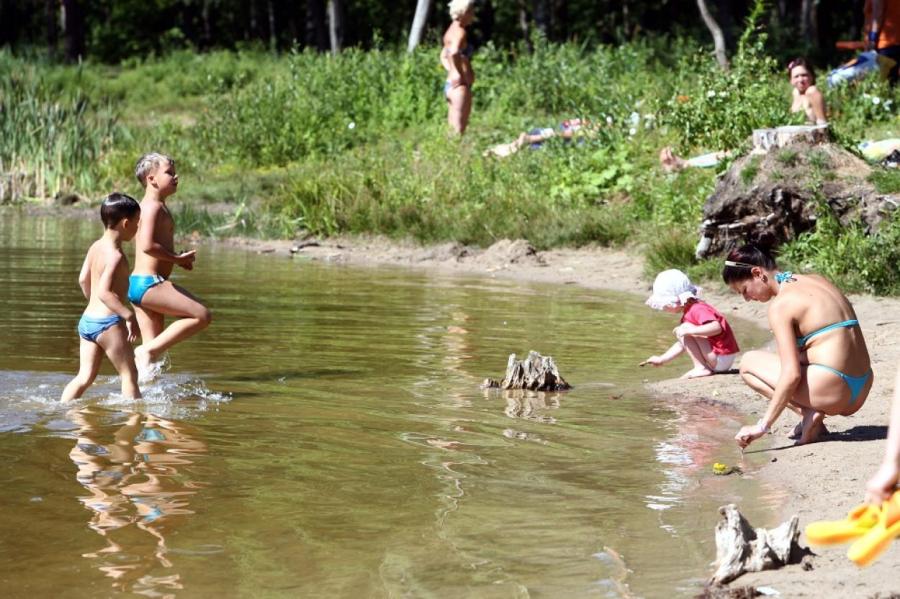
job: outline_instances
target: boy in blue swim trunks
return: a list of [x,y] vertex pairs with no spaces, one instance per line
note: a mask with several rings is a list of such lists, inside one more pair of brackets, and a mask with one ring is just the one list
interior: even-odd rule
[[[135,359],[142,376],[148,374],[150,365],[173,345],[205,329],[211,321],[211,313],[202,302],[184,289],[168,280],[176,265],[192,271],[196,251],[176,252],[174,248],[174,220],[165,201],[177,191],[178,180],[173,159],[158,153],[149,153],[138,159],[135,175],[146,191],[141,203],[142,218],[136,239],[135,268],[129,280],[128,298],[134,306],[143,342],[135,351]],[[178,318],[165,329],[164,316]]]
[[121,392],[124,397],[136,399],[141,397],[137,382],[138,377],[131,343],[138,337],[138,326],[134,314],[123,302],[127,292],[129,267],[127,259],[122,251],[122,243],[132,240],[137,233],[141,210],[136,200],[124,194],[112,193],[103,200],[100,212],[105,229],[103,236],[92,244],[89,249],[79,276],[79,283],[85,297],[89,302],[77,327],[80,338],[80,366],[78,374],[64,389],[61,400],[66,402],[80,397],[95,380],[104,352],[116,369],[121,379]]

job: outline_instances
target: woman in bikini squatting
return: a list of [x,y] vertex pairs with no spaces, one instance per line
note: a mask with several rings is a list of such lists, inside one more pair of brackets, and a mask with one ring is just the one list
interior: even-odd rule
[[824,430],[824,416],[829,415],[851,416],[864,404],[873,382],[870,359],[864,338],[852,306],[842,292],[824,277],[814,274],[798,274],[780,271],[772,257],[755,245],[750,244],[731,250],[721,275],[727,285],[747,301],[770,302],[767,317],[777,345],[777,352],[753,351],[744,354],[740,364],[740,374],[749,387],[770,400],[767,410],[757,424],[743,427],[734,438],[741,447],[745,447],[768,432],[786,406],[802,415],[798,444],[814,442]]
[[455,132],[462,135],[467,127],[472,104],[472,88],[475,78],[471,63],[472,48],[468,43],[466,37],[466,27],[474,21],[474,0],[452,0],[449,4],[449,11],[452,22],[443,36],[443,47],[440,57],[441,63],[447,71],[447,77],[444,87],[444,95],[448,105],[448,123]]

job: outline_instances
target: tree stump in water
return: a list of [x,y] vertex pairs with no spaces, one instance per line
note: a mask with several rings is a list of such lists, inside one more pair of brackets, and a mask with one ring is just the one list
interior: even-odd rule
[[527,358],[517,362],[515,353],[509,355],[505,377],[499,384],[494,379],[486,379],[482,386],[484,388],[519,389],[538,391],[561,391],[571,389],[571,386],[561,377],[552,357],[548,356],[541,356],[538,352],[530,351]]
[[753,529],[733,503],[719,508],[722,519],[716,526],[715,534],[717,547],[716,570],[710,582],[714,584],[725,584],[748,572],[755,572],[782,567],[787,564],[799,562],[802,551],[797,542],[799,535],[799,518],[795,514],[790,520],[771,530],[759,528]]

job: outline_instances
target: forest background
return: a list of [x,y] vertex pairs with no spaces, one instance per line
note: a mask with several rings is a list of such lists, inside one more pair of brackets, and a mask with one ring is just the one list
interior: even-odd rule
[[[648,272],[679,266],[697,277],[714,276],[718,262],[697,262],[693,255],[702,204],[715,185],[716,169],[692,169],[672,176],[657,168],[658,149],[670,144],[682,153],[741,148],[753,129],[797,122],[788,112],[790,90],[784,65],[794,56],[808,56],[824,70],[851,57],[835,49],[835,40],[862,39],[862,2],[728,0],[600,1],[554,0],[479,2],[469,41],[476,47],[473,118],[463,139],[448,138],[438,51],[440,35],[450,22],[443,2],[231,0],[0,0],[0,203],[80,196],[94,202],[113,189],[141,195],[131,170],[138,155],[153,149],[175,156],[184,184],[175,203],[180,230],[215,236],[294,237],[370,233],[434,242],[450,240],[485,245],[502,238],[526,238],[539,248],[583,244],[628,245],[645,254]],[[874,235],[821,218],[816,230],[783,248],[785,262],[826,273],[848,290],[900,293],[900,218],[895,218]],[[850,150],[861,140],[896,137],[898,93],[882,81],[871,79],[826,91],[834,137]],[[504,160],[483,157],[482,150],[532,127],[550,127],[575,116],[601,123],[598,136],[572,144],[551,141],[540,151],[525,151]],[[871,179],[883,193],[900,192],[900,174],[876,168]]]

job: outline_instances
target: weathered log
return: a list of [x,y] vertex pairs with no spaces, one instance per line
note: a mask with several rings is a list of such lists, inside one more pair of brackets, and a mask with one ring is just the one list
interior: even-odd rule
[[734,580],[746,572],[755,572],[782,567],[787,564],[800,562],[802,551],[797,542],[799,535],[799,518],[795,514],[790,520],[771,530],[751,527],[749,523],[740,513],[734,503],[718,508],[722,518],[716,526],[715,533],[717,549],[716,570],[711,579],[711,584],[724,584]]
[[483,388],[522,389],[536,391],[560,391],[572,389],[570,385],[561,377],[552,357],[548,356],[541,356],[538,352],[530,351],[527,358],[520,361],[516,360],[516,353],[510,354],[505,375],[502,381],[498,383],[492,379],[486,379],[482,385]]

